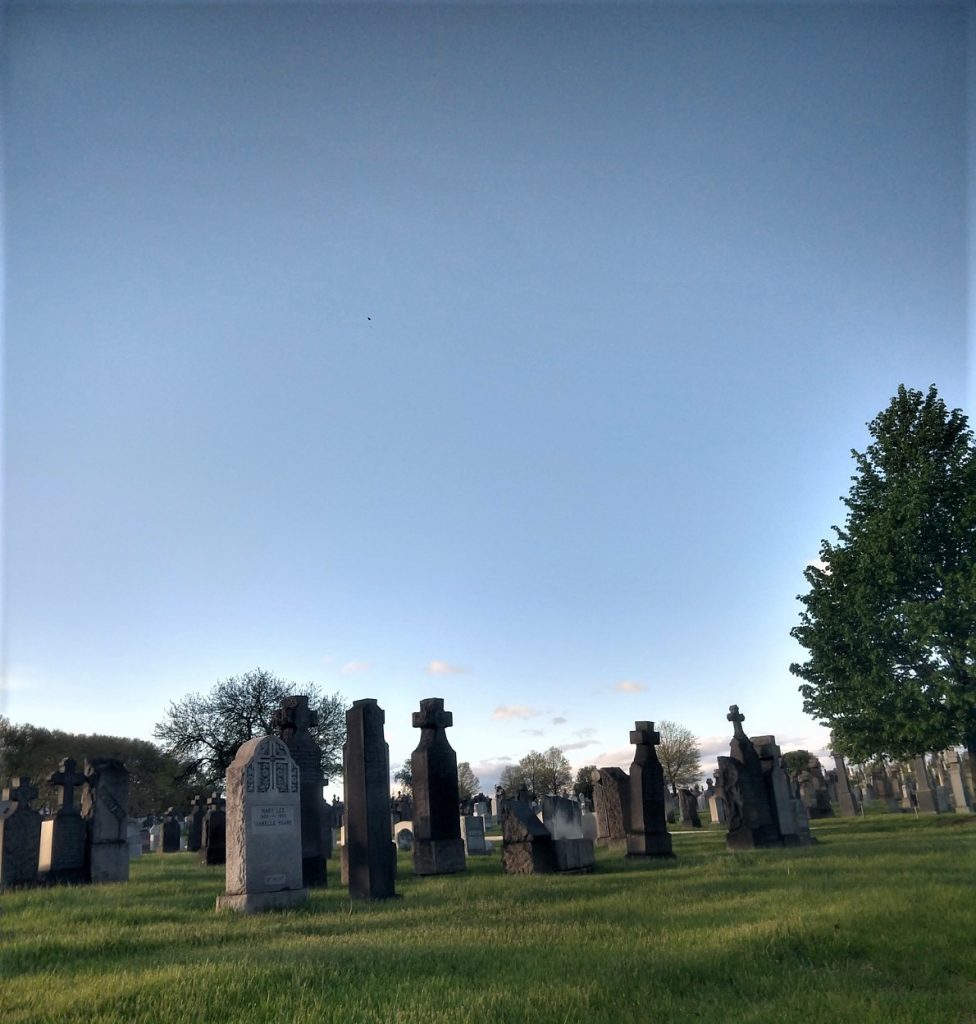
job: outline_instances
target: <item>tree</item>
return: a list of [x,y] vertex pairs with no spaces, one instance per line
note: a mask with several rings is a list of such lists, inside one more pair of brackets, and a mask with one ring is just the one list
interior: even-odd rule
[[39,806],[54,806],[56,790],[45,782],[65,758],[74,758],[79,770],[83,770],[85,758],[110,757],[123,761],[129,773],[129,813],[135,818],[172,806],[188,808],[192,792],[182,780],[183,767],[177,760],[147,740],[94,734],[76,734],[39,727],[30,724],[16,725],[0,715],[0,777],[28,776],[39,789]]
[[322,769],[326,779],[342,773],[342,747],[345,736],[345,702],[339,693],[324,696],[312,682],[300,687],[258,667],[240,676],[233,676],[217,683],[207,695],[190,694],[169,706],[164,719],[155,725],[154,734],[170,753],[183,763],[186,778],[205,788],[219,786],[240,745],[253,737],[272,734],[272,717],[284,697],[292,695],[308,695],[310,707],[318,713],[318,725],[310,730],[322,750]]
[[812,756],[808,750],[800,749],[801,750],[788,751],[782,755],[783,766],[787,773],[792,776],[808,768]]
[[407,759],[393,775],[393,780],[403,789],[412,794],[412,759]]
[[593,787],[592,772],[596,771],[596,765],[586,765],[578,769],[573,786],[573,790],[577,795],[586,797],[587,799],[592,800],[593,794]]
[[458,775],[459,795],[460,799],[465,800],[469,799],[476,795],[480,790],[480,780],[474,773],[468,761],[458,763]]
[[799,623],[790,633],[807,651],[809,660],[789,666],[800,679],[805,711],[831,728],[837,752],[862,763],[882,755],[899,761],[962,743],[975,761],[976,741],[976,452],[966,416],[958,408],[949,412],[933,384],[926,394],[901,386],[887,408],[867,425],[873,439],[864,452],[851,451],[857,467],[850,493],[843,501],[847,509],[844,528],[832,527],[837,539],[821,541],[820,563],[804,571],[810,590],[797,598],[804,604]]
[[513,794],[524,787],[535,799],[548,794],[556,794],[569,786],[572,779],[571,767],[567,758],[559,748],[552,746],[542,753],[532,750],[519,761],[517,765],[507,765],[501,775],[500,784],[507,793]]
[[671,788],[672,794],[676,794],[679,786],[685,787],[697,783],[702,776],[701,753],[697,738],[689,729],[673,721],[663,720],[656,726],[661,739],[655,750],[663,769],[665,777]]

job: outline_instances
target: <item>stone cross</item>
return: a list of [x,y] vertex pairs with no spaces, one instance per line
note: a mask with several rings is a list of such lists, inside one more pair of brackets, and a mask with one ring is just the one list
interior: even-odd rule
[[742,727],[742,723],[746,717],[740,713],[738,705],[731,705],[727,716],[727,720],[733,723],[734,735],[736,738],[743,739],[747,738]]
[[290,696],[282,699],[280,707],[272,715],[272,727],[283,731],[287,730],[296,731],[317,727],[319,723],[318,711],[309,708],[307,696]]
[[77,770],[77,765],[75,759],[69,757],[60,761],[59,770],[51,774],[47,781],[49,785],[55,786],[58,790],[58,810],[67,813],[75,812],[74,801],[74,788],[87,782],[86,776]]
[[29,777],[11,778],[11,786],[2,791],[3,799],[15,801],[20,807],[29,808],[31,801],[38,797],[38,788],[32,785]]
[[630,743],[636,745],[646,745],[655,746],[660,743],[660,736],[659,732],[654,731],[654,723],[646,721],[635,722],[635,729],[630,732]]
[[421,711],[412,713],[412,727],[417,728],[447,728],[453,725],[453,712],[445,711],[443,699],[439,698],[429,698],[420,701]]

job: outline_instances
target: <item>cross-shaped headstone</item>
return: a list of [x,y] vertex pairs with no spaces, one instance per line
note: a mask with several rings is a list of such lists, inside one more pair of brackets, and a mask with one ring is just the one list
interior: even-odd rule
[[87,783],[87,777],[77,770],[77,762],[71,757],[61,760],[59,770],[51,774],[47,781],[49,785],[56,787],[58,791],[58,810],[69,813],[75,810],[74,803],[74,788]]
[[421,711],[412,713],[412,724],[414,728],[446,728],[453,725],[453,713],[444,710],[444,700],[440,698],[429,698],[420,701]]
[[225,805],[225,800],[220,796],[219,792],[214,791],[207,800],[207,809],[215,811],[223,810]]
[[746,739],[741,723],[745,720],[745,716],[740,713],[737,705],[731,705],[727,716],[727,720],[733,723],[734,733],[735,737],[742,739]]
[[272,727],[282,731],[289,730],[297,732],[318,726],[319,722],[318,712],[310,708],[308,696],[289,696],[282,699],[280,706],[272,715]]
[[656,746],[660,741],[660,734],[654,730],[654,722],[644,721],[635,722],[635,730],[630,733],[630,743],[637,745],[645,745]]
[[206,797],[198,794],[191,799],[190,804],[191,808],[195,811],[199,809],[205,808],[207,802]]
[[30,802],[38,796],[38,789],[32,785],[29,777],[16,777],[11,779],[11,786],[2,791],[2,799],[14,801],[21,807],[29,808]]

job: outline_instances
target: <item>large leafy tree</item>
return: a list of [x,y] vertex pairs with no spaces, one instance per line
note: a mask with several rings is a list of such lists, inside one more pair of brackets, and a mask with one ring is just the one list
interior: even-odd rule
[[820,565],[811,565],[804,574],[811,589],[799,598],[803,605],[799,624],[790,632],[808,652],[808,660],[790,666],[800,679],[805,710],[831,728],[837,751],[863,763],[879,755],[899,760],[962,743],[969,749],[971,766],[976,759],[976,450],[966,416],[959,409],[948,410],[933,385],[926,394],[901,386],[889,406],[867,425],[873,439],[864,452],[852,451],[856,463],[844,527],[833,527],[836,539],[821,542]]
[[458,764],[458,773],[459,795],[461,799],[469,799],[477,795],[480,790],[480,780],[474,773],[469,762],[463,761]]
[[570,785],[572,778],[570,763],[560,748],[553,746],[542,752],[532,750],[515,765],[508,765],[502,772],[500,783],[505,791],[513,795],[520,789],[524,787],[533,797],[538,798],[548,794],[558,794]]
[[171,754],[183,763],[186,777],[202,787],[219,786],[240,745],[252,738],[273,732],[272,717],[285,696],[308,695],[310,707],[318,713],[318,725],[310,729],[322,751],[322,770],[327,779],[342,773],[342,748],[345,737],[345,702],[340,694],[324,695],[315,684],[297,685],[260,668],[218,682],[206,695],[194,693],[170,704],[164,719],[155,725],[154,734]]
[[671,720],[662,720],[657,725],[660,741],[656,749],[664,774],[673,794],[677,794],[677,788],[689,786],[698,782],[702,775],[701,752],[697,737],[687,728]]

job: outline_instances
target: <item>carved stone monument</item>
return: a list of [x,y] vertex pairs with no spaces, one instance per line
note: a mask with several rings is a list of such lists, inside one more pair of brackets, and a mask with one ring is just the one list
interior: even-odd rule
[[12,778],[10,787],[3,790],[0,795],[6,806],[0,817],[0,889],[34,885],[37,881],[41,826],[40,814],[29,806],[31,801],[37,797],[37,789],[27,777]]
[[82,814],[87,824],[86,851],[86,879],[92,883],[127,881],[129,877],[129,861],[127,836],[129,775],[122,761],[112,758],[95,758],[85,760],[86,787],[83,793]]
[[300,771],[301,798],[302,859],[304,884],[309,888],[327,885],[326,861],[331,855],[331,813],[323,798],[324,776],[321,765],[321,749],[309,730],[319,724],[318,713],[309,707],[309,698],[303,694],[283,698],[280,707],[274,714],[273,723]]
[[191,852],[199,852],[202,842],[202,829],[203,821],[206,811],[206,797],[197,794],[191,801],[191,812],[188,817],[187,850]]
[[962,766],[960,756],[957,750],[951,748],[945,751],[945,757],[950,790],[954,807],[955,813],[974,813],[967,798],[967,794],[962,772]]
[[915,758],[912,763],[916,781],[916,797],[918,814],[937,814],[938,810],[935,793],[931,785],[924,755]]
[[833,757],[837,779],[835,786],[841,816],[856,816],[860,814],[860,808],[857,796],[851,786],[846,764],[843,757],[834,752]]
[[719,757],[719,786],[724,792],[729,829],[725,840],[729,849],[750,849],[760,847],[783,846],[783,839],[778,828],[773,805],[767,790],[759,757],[752,743],[741,728],[744,718],[737,705],[732,705],[726,719],[733,723],[734,735],[730,745],[730,757]]
[[681,824],[694,828],[702,828],[702,823],[698,811],[698,795],[688,788],[682,788],[678,792],[681,820]]
[[215,865],[224,864],[226,860],[226,824],[225,801],[216,790],[208,799],[206,812],[203,818],[201,834],[201,845],[198,855],[201,863],[207,865]]
[[170,807],[163,816],[162,825],[162,841],[161,852],[166,853],[172,853],[179,852],[181,843],[181,828],[180,819],[174,808]]
[[630,827],[627,837],[627,856],[672,856],[672,841],[666,825],[664,774],[655,750],[655,745],[660,742],[660,734],[654,731],[654,722],[638,721],[630,735],[630,742],[636,746],[634,758],[630,771]]
[[556,872],[555,854],[551,835],[526,801],[510,800],[503,805],[501,825],[503,834],[502,853],[502,869],[505,874],[546,874]]
[[53,817],[42,822],[38,871],[40,880],[51,884],[60,883],[77,883],[85,881],[85,853],[87,828],[79,808],[75,803],[75,789],[85,784],[86,778],[78,769],[74,759],[66,758],[60,762],[59,770],[51,774],[47,781],[57,789],[58,806]]
[[630,824],[630,781],[626,773],[617,767],[595,769],[592,773],[594,813],[597,821],[597,833],[595,839],[598,845],[612,846],[625,844]]
[[414,805],[412,818],[414,838],[413,851],[414,873],[420,875],[457,873],[466,869],[464,843],[461,837],[459,817],[459,791],[456,755],[446,736],[446,729],[454,724],[452,714],[444,710],[444,701],[440,697],[420,700],[420,711],[412,713],[412,726],[421,730],[420,741],[411,758]]
[[227,773],[225,823],[226,853],[226,893],[217,898],[217,908],[249,913],[297,906],[307,902],[307,890],[303,883],[303,852],[301,822],[301,799],[299,769],[282,739],[272,736],[253,738],[241,745]]
[[344,767],[344,802],[345,840],[342,851],[343,874],[348,883],[350,898],[379,899],[395,897],[396,849],[391,837],[389,771],[389,755],[384,736],[385,714],[374,698],[355,701],[346,714],[347,736],[343,751]]

